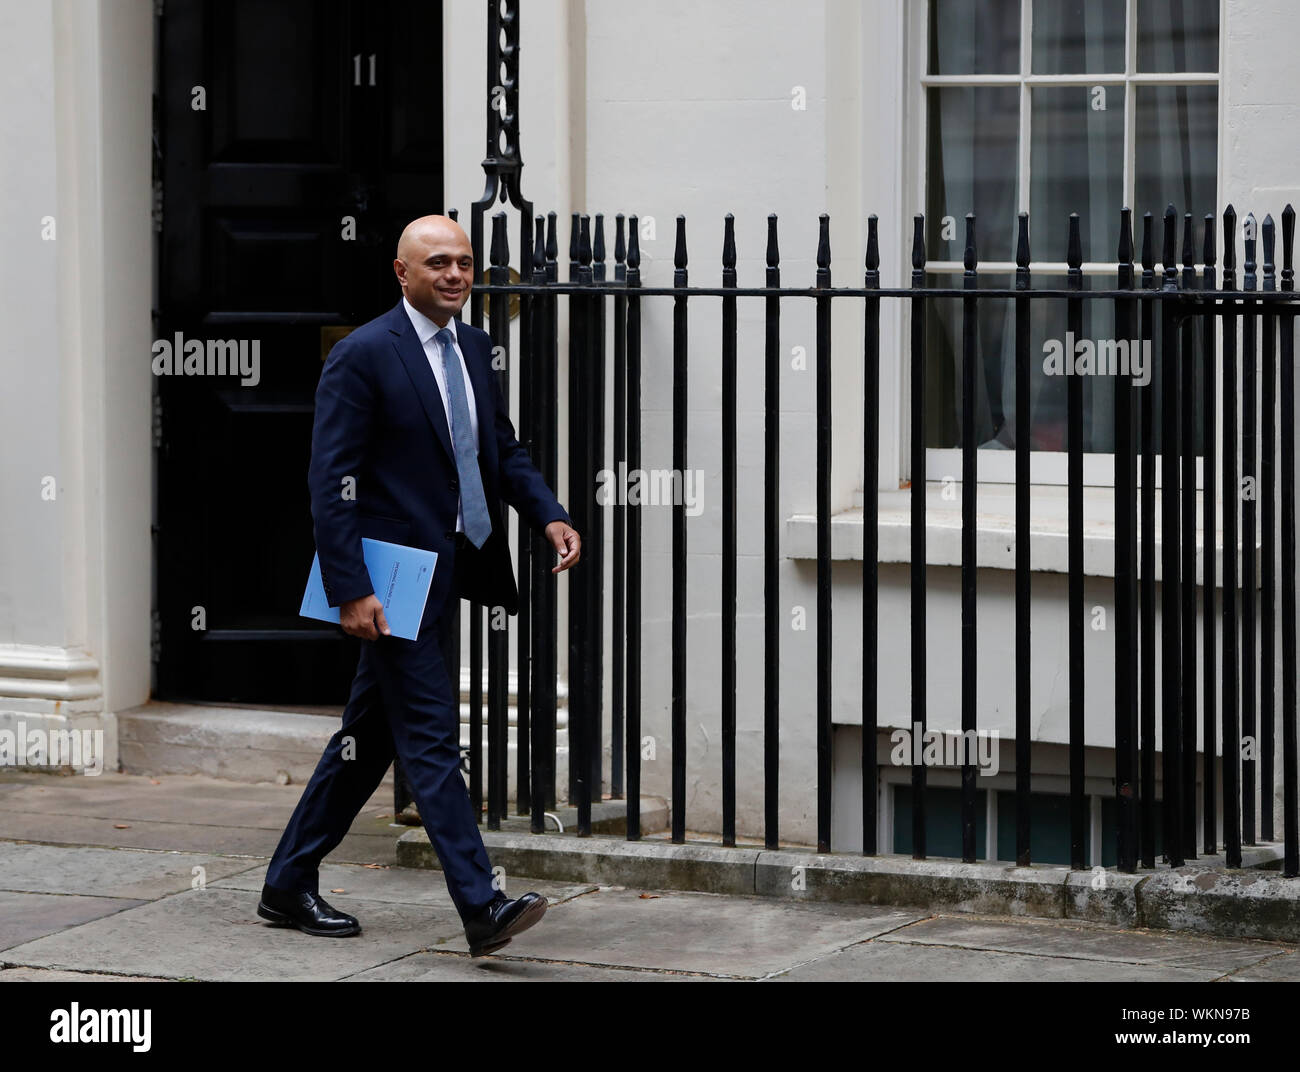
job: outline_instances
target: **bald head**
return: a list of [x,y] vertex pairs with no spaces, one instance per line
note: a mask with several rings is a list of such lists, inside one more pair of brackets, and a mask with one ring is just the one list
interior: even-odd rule
[[413,220],[404,228],[398,242],[394,269],[407,300],[418,310],[441,327],[462,308],[473,284],[474,268],[471,246],[467,235],[457,222],[444,215],[428,215]]
[[470,249],[470,243],[466,234],[457,221],[443,215],[428,215],[414,219],[405,226],[398,240],[396,256],[400,259],[409,261],[416,254],[416,250],[427,244],[462,243],[465,249]]

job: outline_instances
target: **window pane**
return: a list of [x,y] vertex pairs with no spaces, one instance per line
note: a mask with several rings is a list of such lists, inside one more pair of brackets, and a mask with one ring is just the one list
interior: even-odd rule
[[1217,72],[1219,48],[1219,0],[1137,0],[1137,70],[1141,72],[1167,73],[1176,72]]
[[[1166,206],[1172,203],[1179,215],[1190,211],[1196,219],[1198,236],[1204,215],[1216,213],[1218,89],[1213,86],[1144,86],[1136,88],[1135,141],[1135,216],[1149,210],[1157,219],[1157,233]],[[1181,253],[1181,221],[1178,248]]]
[[[1039,300],[1031,308],[1031,343],[1030,350],[1032,419],[1031,448],[1037,450],[1068,451],[1067,402],[1069,378],[1049,365],[1050,347],[1059,345],[1062,356],[1067,352],[1067,299]],[[1091,375],[1081,377],[1083,390],[1083,449],[1085,453],[1114,451],[1114,384],[1111,376]],[[1095,343],[1101,338],[1110,339],[1114,334],[1113,303],[1084,300],[1082,310],[1083,338]],[[1044,273],[1033,277],[1031,286],[1041,289],[1067,289],[1069,277]],[[1083,290],[1106,289],[1114,285],[1113,278],[1084,275]]]
[[[1067,380],[1063,365],[1051,365],[1048,357],[1068,354],[1068,343],[1091,342],[1095,359],[1105,343],[1107,355],[1118,352],[1108,346],[1114,339],[1114,303],[1107,300],[1082,302],[1082,337],[1067,339],[1067,299],[1031,299],[1029,353],[1031,415],[1026,422],[1016,411],[1014,299],[981,299],[978,304],[976,390],[976,441],[978,449],[1013,450],[1027,423],[1031,450],[1067,451]],[[961,444],[962,298],[946,297],[927,300],[926,367],[926,447],[960,448]],[[1083,375],[1083,448],[1086,453],[1108,453],[1114,451],[1114,374]],[[1138,345],[1139,358],[1132,358],[1128,370],[1135,380],[1134,400],[1137,407],[1144,391],[1159,392],[1161,380],[1155,363],[1159,353],[1159,333],[1148,354]],[[1034,289],[1067,289],[1066,275],[1034,273],[1031,284]],[[961,287],[961,274],[931,273],[926,284],[933,287]],[[1113,275],[1084,275],[1083,291],[1113,288]],[[1002,272],[979,276],[982,287],[1011,288],[1012,277]],[[1157,393],[1153,395],[1158,432],[1160,410]]]
[[1020,0],[929,0],[929,74],[1018,74],[1020,70]]
[[[1008,299],[981,299],[978,303],[976,384],[978,395],[975,401],[976,443],[979,449],[1009,449],[1014,447],[1014,322],[1012,305]],[[962,298],[934,298],[927,300],[926,363],[926,446],[931,447],[961,447]],[[962,274],[932,273],[927,276],[927,287],[961,288]],[[1010,288],[1014,277],[1005,273],[980,273],[980,286],[990,288]]]
[[1125,0],[1033,0],[1032,17],[1032,70],[1034,74],[1125,73],[1125,37],[1126,25]]
[[1030,218],[1035,240],[1033,247],[1035,260],[1066,261],[1069,214],[1076,211],[1080,217],[1084,261],[1114,261],[1118,240],[1119,214],[1123,200],[1124,90],[1122,86],[1089,87],[1071,86],[1033,89],[1032,94],[1030,189]]
[[926,205],[928,258],[932,260],[961,260],[964,248],[965,214],[975,211],[979,225],[977,247],[981,261],[1012,260],[1015,239],[1019,108],[1019,90],[1015,87],[940,87],[927,90],[928,114],[927,192]]
[[[1205,214],[1214,214],[1218,225],[1216,206],[1218,89],[1213,86],[1142,86],[1135,90],[1135,236],[1140,234],[1141,214],[1151,212],[1154,218],[1153,241],[1158,274],[1162,267],[1164,210],[1168,204],[1174,204],[1177,215],[1175,252],[1181,264],[1185,212],[1193,213],[1195,260],[1202,255]],[[1203,405],[1204,358],[1198,321],[1192,331],[1196,423],[1194,453],[1204,453]],[[1160,326],[1157,316],[1155,335],[1156,370],[1152,382],[1156,450],[1162,450],[1162,392]]]
[[[1065,794],[1030,793],[1033,861],[1037,864],[1053,864],[1069,865],[1071,861],[1070,797]],[[1011,862],[1016,859],[1016,816],[1017,796],[1013,791],[998,791],[997,830],[997,859]],[[1089,825],[1085,828],[1084,853],[1086,859],[1091,857],[1091,830]],[[1104,807],[1107,801],[1113,802],[1113,798],[1103,797],[1103,823],[1105,819]]]
[[[1067,319],[1065,300],[1035,302],[1031,310],[1031,403],[1033,407],[1031,449],[1067,451],[1067,377],[1046,372],[1047,342],[1054,339],[1065,353]],[[1161,365],[1162,339],[1159,306],[1153,310],[1152,340],[1148,348],[1141,345],[1141,312],[1135,312],[1128,348],[1135,422],[1147,397],[1151,400],[1154,450],[1158,453],[1163,449],[1161,436],[1163,377]],[[1085,453],[1113,453],[1115,441],[1115,375],[1099,374],[1083,376],[1083,448]],[[1109,300],[1085,300],[1083,307],[1083,338],[1091,342],[1095,360],[1106,349],[1105,361],[1115,360],[1115,303]],[[1191,323],[1194,406],[1193,453],[1203,453],[1203,393],[1204,367],[1199,320]],[[1037,289],[1065,289],[1069,284],[1066,275],[1035,274],[1031,285]],[[1083,277],[1083,290],[1110,290],[1116,286],[1116,276],[1110,273]],[[1160,286],[1159,265],[1155,285]]]
[[[927,856],[931,857],[960,859],[962,852],[961,827],[961,791],[956,788],[929,786],[924,797],[926,809],[925,827]],[[898,784],[893,787],[893,852],[908,855],[913,851],[912,832],[912,791],[910,785]],[[987,823],[983,819],[987,809],[985,790],[976,790],[976,856],[982,860],[986,852]]]

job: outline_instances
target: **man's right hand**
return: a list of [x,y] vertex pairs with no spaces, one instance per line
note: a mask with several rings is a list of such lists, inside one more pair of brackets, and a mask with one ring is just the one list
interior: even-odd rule
[[370,640],[377,640],[380,633],[386,636],[391,634],[383,610],[383,604],[374,593],[345,602],[340,607],[340,624],[347,634]]

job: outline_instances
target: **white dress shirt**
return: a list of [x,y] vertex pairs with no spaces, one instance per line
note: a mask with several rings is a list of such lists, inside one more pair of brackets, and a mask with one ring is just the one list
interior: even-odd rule
[[[439,330],[439,326],[415,308],[403,294],[403,305],[422,345],[439,388],[449,429],[454,437],[453,419],[451,407],[448,402],[448,391],[439,344],[433,338]],[[460,364],[467,400],[472,441],[477,452],[479,444],[477,415],[473,387],[463,355],[458,344],[455,318],[450,318],[446,326],[452,332],[452,350]],[[463,508],[458,494],[456,532],[464,532]]]

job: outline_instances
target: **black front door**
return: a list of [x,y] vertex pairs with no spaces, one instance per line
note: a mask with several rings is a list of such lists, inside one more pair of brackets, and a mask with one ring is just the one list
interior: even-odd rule
[[400,296],[391,267],[397,237],[406,220],[442,209],[441,5],[363,0],[167,0],[159,18],[159,99],[156,105],[162,220],[153,362],[160,414],[158,441],[156,696],[172,699],[290,703],[342,703],[356,664],[357,648],[338,628],[297,616],[314,549],[306,481],[315,388],[327,350],[343,333],[389,309]]

